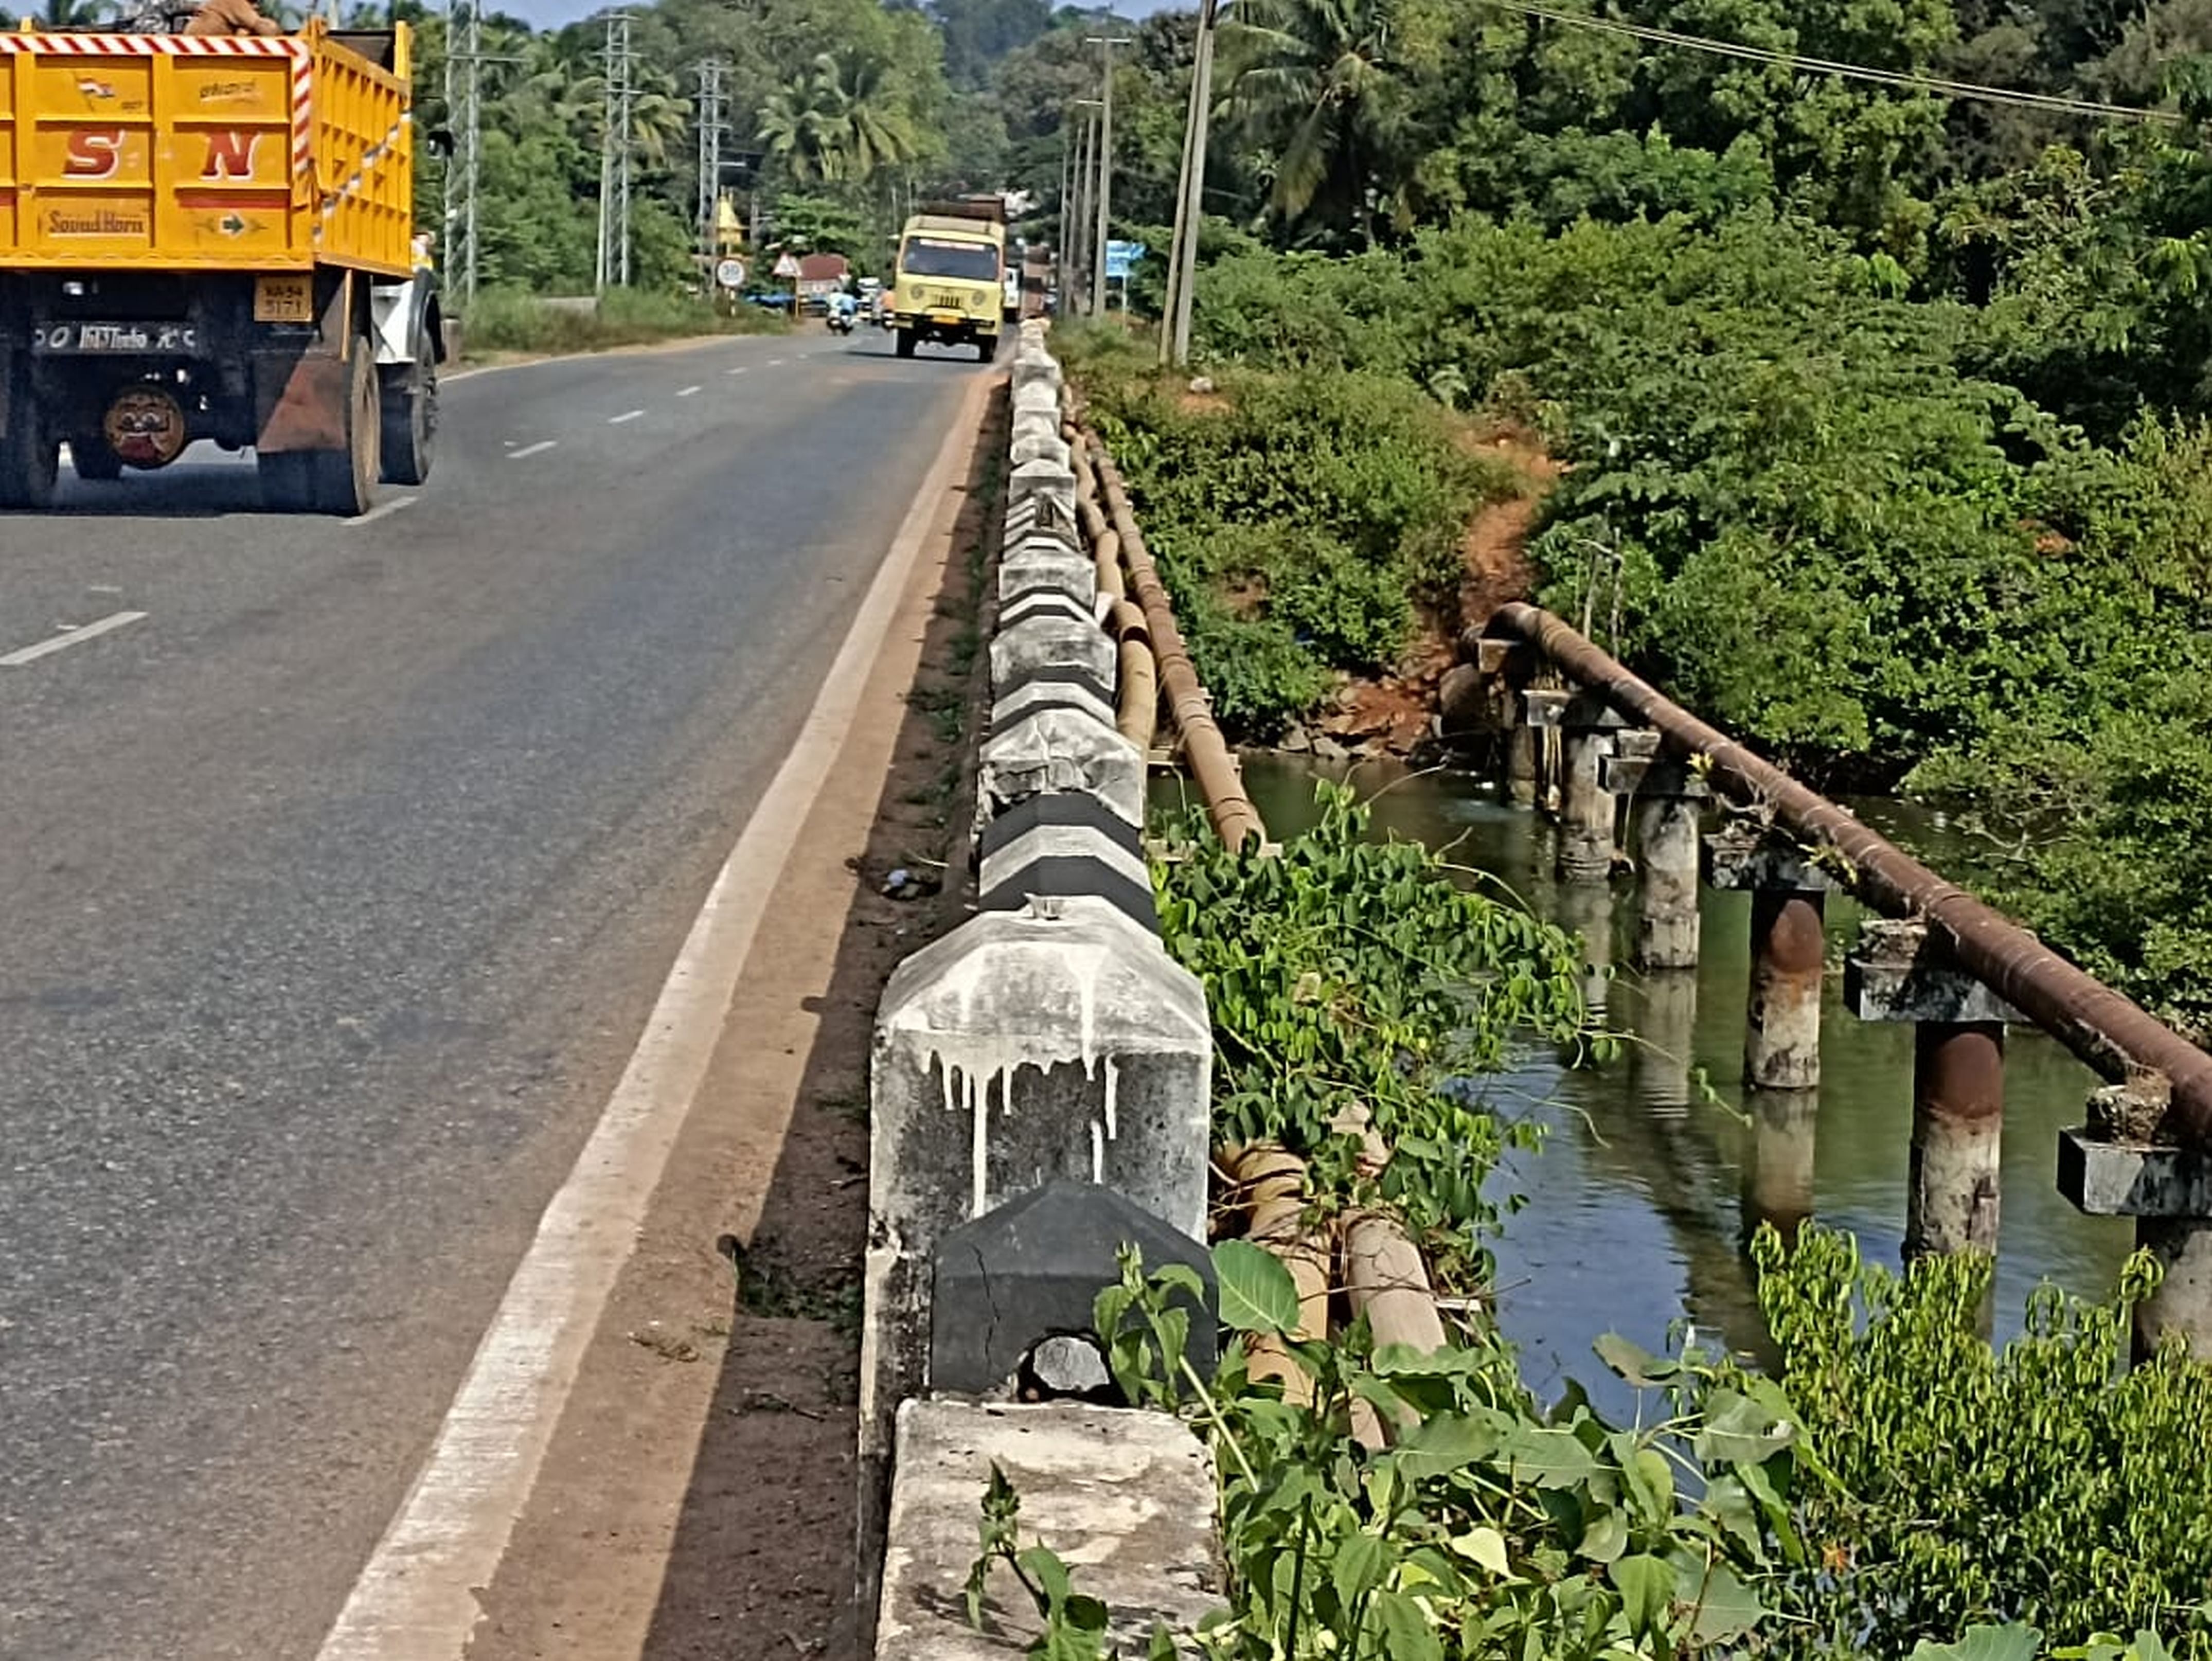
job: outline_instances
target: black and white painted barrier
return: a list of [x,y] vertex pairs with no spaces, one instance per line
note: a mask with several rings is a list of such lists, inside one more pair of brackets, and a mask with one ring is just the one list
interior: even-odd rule
[[[1012,375],[1012,469],[998,581],[1000,608],[989,649],[991,721],[977,756],[977,914],[903,962],[887,983],[874,1028],[871,1082],[872,1152],[859,1430],[865,1518],[890,1484],[877,1652],[904,1658],[968,1653],[939,1562],[973,1557],[975,1500],[994,1459],[1012,1469],[1056,1437],[1112,1440],[1093,1409],[1018,1403],[1018,1391],[1082,1395],[1104,1378],[1082,1349],[1092,1294],[1114,1278],[1116,1244],[1141,1239],[1150,1264],[1176,1257],[1210,1276],[1205,1250],[1212,1036],[1202,988],[1161,946],[1141,845],[1146,758],[1115,727],[1117,649],[1102,627],[1095,565],[1079,535],[1068,447],[1060,432],[1061,374],[1037,323],[1024,325]],[[1212,1487],[1205,1460],[1154,1454],[1179,1444],[1133,1414],[1130,1447],[1152,1450],[1139,1459],[1046,1465],[1045,1484],[1113,1480],[1127,1537],[1095,1517],[1085,1524],[1091,1560],[1124,1562],[1130,1618],[1188,1623],[1208,1605]],[[975,1478],[957,1541],[940,1540],[945,1471],[965,1469]]]

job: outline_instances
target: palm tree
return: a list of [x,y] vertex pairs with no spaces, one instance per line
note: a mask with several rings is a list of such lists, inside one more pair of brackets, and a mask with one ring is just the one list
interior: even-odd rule
[[1341,232],[1354,228],[1371,244],[1378,200],[1395,210],[1402,204],[1402,176],[1407,162],[1406,83],[1392,54],[1392,0],[1238,0],[1236,21],[1224,23],[1220,33],[1230,72],[1226,101],[1249,142],[1274,158],[1270,207],[1287,228],[1310,217]]
[[817,79],[823,88],[824,103],[835,110],[835,149],[840,153],[841,175],[855,182],[866,182],[880,167],[901,165],[915,157],[919,150],[905,111],[896,107],[884,60],[853,52],[837,54],[824,52],[817,58]]
[[781,161],[793,182],[802,185],[831,180],[843,177],[843,154],[840,143],[846,112],[836,88],[817,74],[774,94],[757,113],[758,132],[769,154]]

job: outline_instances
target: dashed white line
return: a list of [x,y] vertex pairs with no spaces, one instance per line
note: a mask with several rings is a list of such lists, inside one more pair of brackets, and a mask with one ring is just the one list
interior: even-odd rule
[[740,365],[730,368],[725,372],[727,375],[735,376],[747,373],[750,365]]
[[608,418],[608,424],[622,424],[641,417],[647,412],[642,409],[635,409]]
[[350,520],[341,521],[347,528],[357,528],[391,516],[414,506],[419,498],[409,496],[392,499]]
[[675,395],[678,398],[686,398],[695,395],[702,390],[702,386],[696,384],[679,389]]
[[70,629],[43,642],[0,656],[0,667],[20,667],[73,646],[125,627],[147,618],[148,613],[137,611],[119,611],[81,626]]
[[538,441],[509,453],[507,459],[522,459],[541,453],[556,447],[558,441],[551,440]]
[[781,365],[787,361],[783,358],[779,357],[767,360],[766,367],[777,367]]

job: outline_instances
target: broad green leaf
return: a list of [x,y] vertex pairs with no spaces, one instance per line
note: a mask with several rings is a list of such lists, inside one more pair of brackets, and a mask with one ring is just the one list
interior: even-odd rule
[[1492,1424],[1462,1414],[1449,1414],[1422,1421],[1403,1437],[1388,1458],[1402,1475],[1412,1481],[1446,1474],[1492,1457],[1498,1452],[1499,1437]]
[[1969,1628],[1954,1644],[1942,1645],[1923,1639],[1911,1653],[1910,1661],[2033,1661],[2042,1643],[2042,1632],[2033,1626],[2014,1623],[2002,1626],[1979,1626]]
[[1641,1387],[1655,1384],[1678,1376],[1680,1369],[1676,1363],[1663,1360],[1620,1335],[1609,1332],[1597,1338],[1593,1348],[1601,1360],[1613,1371],[1628,1383]]
[[1664,1455],[1650,1447],[1640,1447],[1631,1451],[1622,1462],[1623,1475],[1630,1492],[1647,1518],[1654,1522],[1663,1522],[1675,1514],[1675,1495],[1672,1467]]
[[1700,1644],[1728,1642],[1752,1630],[1768,1614],[1755,1592],[1745,1585],[1726,1564],[1717,1564],[1705,1575],[1698,1599],[1698,1608],[1692,1636]]
[[1230,1239],[1215,1245],[1212,1255],[1218,1289],[1220,1318],[1224,1324],[1243,1332],[1288,1333],[1297,1327],[1299,1308],[1296,1285],[1287,1268],[1275,1257],[1247,1240]]
[[1640,1554],[1623,1557],[1610,1565],[1607,1573],[1620,1593],[1632,1635],[1639,1639],[1663,1631],[1674,1600],[1677,1575],[1673,1567],[1657,1557]]
[[1609,1563],[1620,1556],[1628,1545],[1629,1530],[1627,1518],[1619,1508],[1609,1506],[1601,1510],[1591,1520],[1582,1538],[1578,1548],[1581,1555],[1595,1562]]
[[1332,1567],[1332,1578],[1340,1604],[1347,1611],[1356,1606],[1359,1599],[1381,1583],[1388,1573],[1393,1555],[1382,1536],[1362,1530],[1344,1538],[1338,1545]]
[[1421,1606],[1410,1597],[1385,1588],[1376,1592],[1370,1608],[1370,1617],[1381,1629],[1384,1640],[1381,1652],[1394,1661],[1444,1661],[1443,1646]]
[[1522,1427],[1506,1438],[1498,1457],[1511,1463],[1516,1475],[1541,1488],[1566,1488],[1591,1480],[1599,1469],[1592,1454],[1571,1431],[1556,1427]]
[[1453,1550],[1460,1555],[1476,1563],[1502,1579],[1512,1579],[1509,1551],[1506,1541],[1498,1530],[1486,1525],[1480,1525],[1468,1532],[1450,1538],[1448,1542]]

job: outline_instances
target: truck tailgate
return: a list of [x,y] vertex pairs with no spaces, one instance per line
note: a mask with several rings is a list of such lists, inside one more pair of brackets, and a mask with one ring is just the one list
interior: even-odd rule
[[232,38],[21,31],[0,35],[0,269],[150,267],[172,270],[304,270],[319,261],[403,275],[410,270],[409,177],[413,160],[406,82],[328,39],[319,23],[299,36]]

